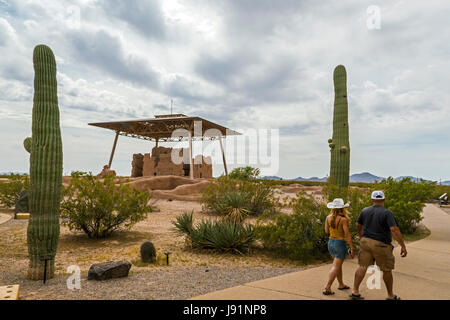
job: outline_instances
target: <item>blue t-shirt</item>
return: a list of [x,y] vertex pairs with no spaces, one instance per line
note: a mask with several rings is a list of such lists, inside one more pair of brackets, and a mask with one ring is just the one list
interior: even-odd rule
[[387,244],[391,244],[392,238],[390,227],[397,226],[393,213],[389,210],[381,206],[374,205],[370,207],[364,208],[361,212],[357,220],[359,224],[363,225],[363,237],[365,237],[380,241]]

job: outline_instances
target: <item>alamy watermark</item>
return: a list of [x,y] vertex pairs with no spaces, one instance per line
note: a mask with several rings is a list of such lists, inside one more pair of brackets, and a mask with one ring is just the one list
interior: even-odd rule
[[79,266],[75,265],[70,265],[67,269],[67,273],[71,275],[67,278],[66,285],[69,290],[73,290],[78,289],[76,290],[81,290],[81,271]]
[[367,29],[372,30],[380,30],[381,28],[381,10],[379,6],[375,5],[370,5],[366,10],[366,12],[368,16],[366,20],[366,23]]
[[[192,135],[195,139],[192,144],[192,153],[194,160],[194,164],[201,164],[204,160],[207,164],[218,165],[223,164],[222,149],[225,155],[227,166],[251,166],[260,168],[262,175],[277,175],[280,166],[279,147],[279,129],[257,128],[245,128],[236,130],[241,134],[236,134],[236,131],[227,129],[225,133],[217,129],[203,129],[201,121],[195,121]],[[179,153],[180,149],[186,149],[186,139],[189,139],[191,133],[186,129],[181,128],[173,131],[171,138],[175,143],[172,150],[171,157],[171,161],[176,164],[189,163],[190,152]],[[204,158],[196,156],[202,154]],[[226,139],[222,138],[226,135]]]
[[376,289],[381,289],[381,272],[380,268],[376,265],[372,265],[368,267],[367,272],[369,274],[371,274],[368,278],[366,282],[367,288],[371,290]]

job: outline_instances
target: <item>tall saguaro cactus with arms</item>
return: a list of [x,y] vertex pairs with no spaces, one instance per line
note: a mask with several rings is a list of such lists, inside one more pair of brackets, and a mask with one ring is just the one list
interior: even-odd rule
[[24,143],[25,147],[30,150],[30,217],[27,234],[28,251],[30,260],[27,278],[35,280],[44,279],[44,269],[47,278],[52,278],[54,274],[54,263],[59,235],[59,213],[62,184],[62,144],[60,128],[56,75],[56,64],[54,55],[51,49],[44,45],[37,45],[33,53],[33,61],[35,73],[34,84],[34,93],[32,117],[32,130],[31,147],[29,137]]
[[330,176],[329,178],[330,186],[333,191],[329,193],[330,199],[336,197],[346,198],[349,182],[350,154],[348,118],[348,110],[347,89],[346,80],[347,82],[346,68],[342,65],[338,65],[334,70],[333,76],[335,96],[334,104],[333,125],[333,131],[332,138],[328,140],[331,153],[330,170]]

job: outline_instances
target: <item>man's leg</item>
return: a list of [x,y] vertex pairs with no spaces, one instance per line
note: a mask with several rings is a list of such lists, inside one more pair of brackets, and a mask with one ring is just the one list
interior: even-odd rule
[[393,278],[392,271],[383,271],[383,279],[387,289],[388,296],[389,298],[393,298],[395,296],[393,292]]
[[361,283],[364,278],[368,267],[366,266],[358,266],[360,267],[356,270],[354,280],[354,284],[352,292],[353,295],[359,295],[359,288]]
[[354,283],[352,293],[354,295],[359,295],[359,287],[365,276],[368,266],[372,264],[374,259],[372,253],[370,245],[371,244],[370,239],[363,237],[360,241],[360,251],[358,256],[358,260],[359,268],[355,271]]

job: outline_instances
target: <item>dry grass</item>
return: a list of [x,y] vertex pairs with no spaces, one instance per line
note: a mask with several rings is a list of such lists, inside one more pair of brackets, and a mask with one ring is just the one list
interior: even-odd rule
[[[173,201],[160,201],[156,204],[161,211],[148,214],[146,220],[138,223],[130,230],[116,232],[111,237],[104,239],[89,239],[84,233],[71,231],[62,225],[56,259],[56,274],[64,274],[69,265],[78,265],[82,271],[87,271],[91,264],[111,260],[125,260],[134,261],[137,270],[155,268],[163,262],[148,265],[139,263],[139,251],[141,243],[148,240],[153,242],[161,259],[165,261],[164,252],[170,251],[170,265],[175,266],[202,266],[206,265],[235,266],[272,266],[276,267],[297,266],[298,264],[287,259],[275,258],[256,248],[250,254],[245,256],[192,250],[186,247],[184,238],[176,235],[173,231],[172,221],[182,212],[194,210],[195,219],[212,219],[207,215],[201,213],[201,205],[195,202]],[[11,220],[0,227],[0,272],[7,272],[11,269],[17,269],[18,264],[25,274],[28,259],[27,254],[26,232],[28,221],[24,220]]]
[[[298,263],[282,258],[276,257],[256,248],[250,254],[243,256],[188,249],[185,245],[185,239],[174,234],[172,222],[176,216],[184,212],[193,210],[195,219],[212,219],[212,217],[202,213],[200,203],[192,202],[163,200],[157,203],[160,212],[150,213],[145,220],[133,226],[131,230],[117,232],[107,239],[89,239],[84,233],[71,231],[62,225],[55,264],[55,279],[50,280],[49,285],[42,286],[41,282],[30,281],[26,279],[28,260],[26,237],[28,220],[12,220],[0,225],[0,285],[19,283],[21,287],[21,299],[56,299],[73,298],[77,299],[166,298],[185,298],[195,294],[200,294],[231,286],[300,269]],[[92,264],[110,260],[128,260],[134,264],[130,272],[130,280],[116,280],[129,286],[128,296],[124,297],[122,292],[115,287],[115,282],[95,283],[86,280],[87,271]],[[80,293],[68,292],[65,286],[66,270],[69,265],[80,266],[83,283],[97,293],[84,291]],[[157,249],[157,261],[153,265],[140,262],[140,245],[147,240],[152,241]],[[215,268],[217,275],[209,286],[206,281],[200,288],[197,283],[202,280],[203,268]],[[152,293],[145,293],[149,288],[144,286],[155,277],[159,279],[160,287],[151,289]],[[196,278],[185,277],[187,270],[196,270]],[[166,267],[166,258],[164,253],[170,251],[170,266]],[[167,281],[171,281],[170,291],[163,284]]]

